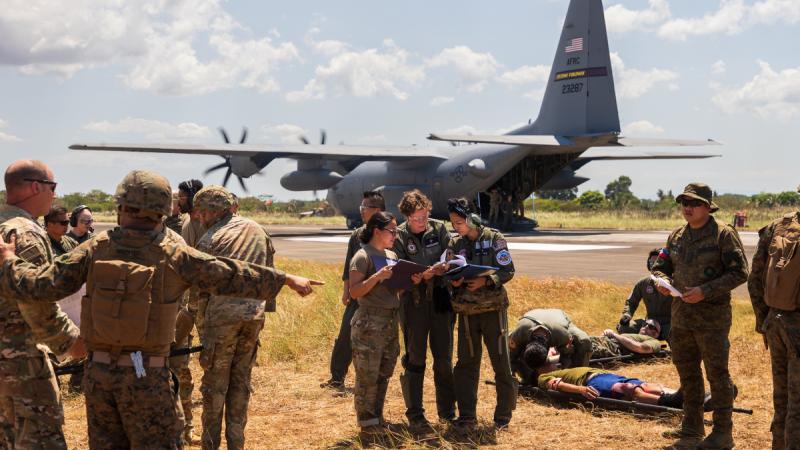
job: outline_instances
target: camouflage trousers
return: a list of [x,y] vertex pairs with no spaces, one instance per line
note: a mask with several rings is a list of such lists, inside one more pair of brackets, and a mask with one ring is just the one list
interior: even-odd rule
[[[171,357],[169,361],[169,366],[175,374],[178,380],[180,401],[183,409],[185,421],[185,431],[190,432],[193,428],[192,395],[194,389],[194,385],[189,365],[191,354]],[[190,308],[185,315],[181,314],[179,319],[180,323],[176,330],[176,341],[171,347],[171,349],[191,347],[193,339],[191,332],[195,321],[195,316]]]
[[497,311],[492,311],[471,315],[458,314],[458,359],[453,372],[456,396],[460,418],[473,419],[477,417],[476,409],[482,357],[482,341],[485,346],[495,375],[497,402],[494,414],[494,420],[509,421],[516,404],[518,386],[511,369],[507,335],[508,331],[507,308]]
[[455,391],[452,368],[454,313],[450,311],[436,312],[433,301],[420,300],[416,303],[410,295],[404,297],[401,308],[402,326],[405,348],[405,354],[402,360],[404,371],[400,379],[406,407],[406,415],[410,420],[424,416],[423,399],[423,386],[426,364],[426,358],[429,341],[433,362],[433,372],[438,416],[443,419],[451,419],[455,414]]
[[0,359],[0,427],[3,431],[0,435],[0,449],[67,449],[62,427],[64,419],[59,388],[49,359],[43,352],[40,357],[20,357],[12,359]]
[[203,327],[204,347],[200,357],[200,364],[204,371],[200,388],[203,399],[202,421],[203,429],[201,441],[203,450],[218,449],[221,444],[221,433],[223,414],[225,419],[225,439],[229,450],[244,449],[245,437],[244,432],[247,421],[247,413],[251,392],[251,374],[259,343],[259,335],[264,325],[264,319],[242,321],[238,323],[226,325],[215,325],[207,320]]
[[89,445],[90,449],[182,449],[183,414],[177,396],[175,381],[168,367],[153,368],[145,366],[146,376],[137,378],[133,367],[114,366],[90,361],[85,367],[84,386],[88,427]]
[[783,312],[772,309],[765,322],[765,332],[770,352],[773,381],[773,392],[774,414],[771,426],[772,436],[772,448],[776,450],[790,449],[795,450],[800,449],[800,312]]
[[732,432],[732,411],[734,396],[733,384],[728,367],[730,344],[728,337],[729,329],[693,330],[672,326],[670,341],[672,348],[672,359],[679,375],[681,387],[684,395],[683,410],[684,408],[683,428],[695,432],[700,435],[704,435],[703,416],[704,384],[701,363],[705,368],[710,387],[712,399],[714,429],[720,432]]
[[355,372],[355,386],[354,401],[358,425],[362,427],[383,424],[383,409],[389,380],[393,373],[399,353],[398,320],[398,311],[365,306],[361,305],[355,313],[351,323],[351,340],[353,352],[353,364]]

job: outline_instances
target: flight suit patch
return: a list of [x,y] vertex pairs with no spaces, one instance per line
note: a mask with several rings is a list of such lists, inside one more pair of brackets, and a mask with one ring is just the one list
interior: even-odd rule
[[506,266],[509,265],[512,261],[512,259],[510,253],[506,250],[502,250],[496,254],[496,262],[502,266]]
[[411,255],[416,255],[418,251],[418,249],[416,245],[413,241],[409,241],[406,246],[406,248],[407,252]]

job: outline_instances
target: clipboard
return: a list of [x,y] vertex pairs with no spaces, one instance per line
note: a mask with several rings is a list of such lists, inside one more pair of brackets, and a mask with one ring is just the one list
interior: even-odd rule
[[467,264],[465,265],[456,267],[446,272],[443,276],[450,280],[455,280],[463,278],[465,279],[469,279],[492,275],[500,268],[497,267]]
[[387,265],[392,266],[392,276],[388,279],[382,281],[383,285],[391,289],[406,290],[412,289],[414,285],[411,279],[412,275],[423,272],[428,269],[428,266],[423,265],[410,261],[401,259],[399,260],[394,260],[377,256],[370,256],[376,271],[378,271]]

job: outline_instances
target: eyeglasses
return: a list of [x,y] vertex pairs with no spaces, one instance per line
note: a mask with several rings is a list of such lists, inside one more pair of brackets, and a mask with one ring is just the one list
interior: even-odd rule
[[428,213],[417,217],[413,217],[413,216],[408,217],[408,221],[418,223],[423,223],[427,222],[429,218],[429,217]]
[[696,200],[682,200],[680,204],[684,207],[692,208],[696,208],[706,204],[705,202],[698,200],[694,199]]
[[93,219],[89,218],[90,219],[80,219],[79,221],[80,223],[85,225],[89,225],[93,223]]
[[362,212],[369,209],[381,209],[379,208],[381,207],[360,205],[359,207],[359,211]]
[[25,178],[22,180],[32,182],[36,182],[50,186],[51,192],[55,192],[57,184],[58,183],[50,180],[38,179],[29,178]]
[[388,232],[395,236],[397,236],[398,232],[399,231],[395,228],[391,229],[387,228],[381,230],[387,232]]

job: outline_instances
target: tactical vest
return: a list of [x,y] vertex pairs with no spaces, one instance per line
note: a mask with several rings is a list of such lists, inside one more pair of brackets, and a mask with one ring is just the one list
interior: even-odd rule
[[81,334],[89,351],[105,351],[116,354],[140,351],[147,356],[168,356],[170,344],[174,341],[179,298],[165,299],[164,281],[167,269],[167,255],[162,247],[163,237],[142,248],[125,247],[110,239],[107,232],[97,238],[87,276],[87,295],[82,298],[81,323]]
[[764,297],[764,301],[768,306],[782,310],[791,311],[800,307],[800,258],[798,246],[800,235],[800,224],[797,220],[797,214],[793,213],[784,216],[782,220],[776,225],[769,247]]
[[[471,292],[463,285],[455,289],[451,304],[454,312],[463,315],[470,315],[481,314],[486,312],[503,310],[509,306],[509,300],[504,286],[483,287]],[[494,229],[483,229],[476,241],[470,241],[464,237],[460,237],[466,244],[466,259],[471,264],[494,266],[495,256],[495,250],[492,245]]]

